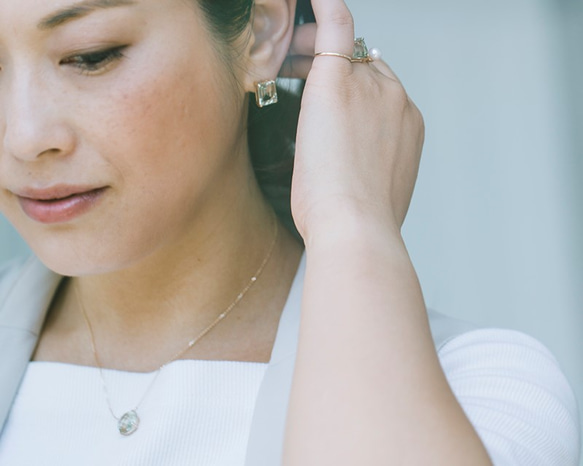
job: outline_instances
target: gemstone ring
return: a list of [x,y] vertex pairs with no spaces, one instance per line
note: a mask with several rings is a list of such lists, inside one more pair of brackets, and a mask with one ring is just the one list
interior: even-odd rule
[[334,52],[319,52],[314,55],[317,56],[328,56],[344,58],[352,63],[368,63],[372,62],[376,59],[380,58],[380,51],[377,49],[372,49],[370,54],[368,48],[365,42],[364,38],[356,38],[354,41],[354,46],[353,55],[351,56],[345,54]]

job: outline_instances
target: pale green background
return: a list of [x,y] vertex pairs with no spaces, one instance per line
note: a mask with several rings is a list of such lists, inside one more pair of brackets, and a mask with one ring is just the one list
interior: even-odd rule
[[[427,141],[418,186],[404,232],[423,285],[428,305],[441,311],[486,325],[516,328],[536,336],[555,353],[573,385],[582,406],[583,400],[583,115],[583,1],[509,0],[349,0],[357,21],[357,33],[367,36],[369,44],[379,46],[425,115],[427,130]],[[22,253],[25,248],[8,226],[0,219],[0,260]]]

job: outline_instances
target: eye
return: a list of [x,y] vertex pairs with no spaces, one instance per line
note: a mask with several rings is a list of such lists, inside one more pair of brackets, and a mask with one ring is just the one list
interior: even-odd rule
[[124,45],[102,50],[80,54],[63,59],[59,64],[73,66],[77,68],[84,74],[97,74],[106,70],[110,65],[124,57],[123,50],[128,46]]

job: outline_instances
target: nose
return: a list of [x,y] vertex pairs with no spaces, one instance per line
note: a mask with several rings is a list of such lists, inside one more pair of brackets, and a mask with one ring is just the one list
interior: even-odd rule
[[0,117],[3,121],[3,151],[7,155],[23,161],[31,162],[49,155],[60,155],[70,153],[74,145],[74,135],[70,126],[66,123],[67,119],[64,110],[54,89],[47,83],[38,78],[30,77],[26,78],[22,77],[3,91],[0,100]]

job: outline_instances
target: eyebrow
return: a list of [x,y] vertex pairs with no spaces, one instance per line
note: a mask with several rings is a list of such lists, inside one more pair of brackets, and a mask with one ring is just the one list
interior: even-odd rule
[[129,6],[135,4],[135,1],[131,0],[86,0],[58,10],[45,17],[38,23],[37,28],[43,30],[53,29],[75,19],[83,17],[99,9],[105,9],[123,6]]

